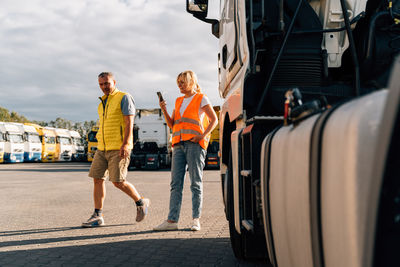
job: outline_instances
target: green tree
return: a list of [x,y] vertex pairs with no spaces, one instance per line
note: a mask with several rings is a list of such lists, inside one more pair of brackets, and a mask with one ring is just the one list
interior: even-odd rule
[[39,121],[34,120],[32,121],[28,120],[27,118],[13,111],[11,112],[5,108],[0,107],[0,121],[10,122],[14,122],[29,123],[29,122],[37,124],[44,127],[48,126],[51,127],[67,129],[71,130],[75,130],[80,133],[80,135],[84,138],[86,137],[87,133],[91,131],[92,127],[96,125],[96,121],[92,120],[91,121],[77,122],[73,122],[64,118],[58,117],[54,120],[49,121],[51,122]]
[[0,121],[10,121],[10,115],[8,110],[4,108],[0,107]]
[[11,122],[18,122],[22,123],[29,122],[29,120],[25,117],[21,115],[20,116],[17,112],[11,111],[13,112],[9,112],[7,109],[0,107],[0,121]]

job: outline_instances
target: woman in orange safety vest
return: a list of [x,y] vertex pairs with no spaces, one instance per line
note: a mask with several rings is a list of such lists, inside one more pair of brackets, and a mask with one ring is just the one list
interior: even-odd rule
[[183,96],[176,98],[175,107],[171,116],[167,113],[166,102],[163,100],[159,103],[167,123],[172,130],[172,144],[173,148],[171,170],[171,189],[168,219],[153,229],[161,231],[178,229],[178,222],[180,213],[184,180],[187,166],[191,182],[192,202],[192,214],[193,222],[190,230],[196,231],[200,230],[200,218],[202,206],[202,192],[203,188],[202,179],[203,171],[208,143],[211,131],[214,129],[218,122],[216,114],[207,96],[203,94],[197,81],[197,77],[193,71],[184,71],[177,76],[177,84]]

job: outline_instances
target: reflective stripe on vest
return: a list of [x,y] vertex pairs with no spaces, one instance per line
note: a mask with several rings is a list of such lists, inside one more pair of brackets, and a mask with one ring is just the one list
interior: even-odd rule
[[[195,94],[193,98],[189,104],[181,117],[180,110],[184,97],[179,97],[176,101],[175,106],[174,121],[172,139],[172,146],[182,141],[187,141],[195,136],[203,134],[209,123],[207,116],[204,117],[203,122],[200,122],[199,111],[203,94]],[[206,150],[209,142],[210,135],[207,135],[207,137],[199,141],[201,147]]]
[[183,117],[179,119],[175,121],[174,120],[174,124],[179,124],[181,122],[185,122],[197,125],[198,126],[202,127],[202,126],[199,121],[198,121],[194,119],[186,118]]
[[194,130],[188,129],[182,129],[177,132],[174,132],[172,136],[174,136],[172,137],[178,136],[182,134],[189,134],[196,135],[200,135],[203,133]]

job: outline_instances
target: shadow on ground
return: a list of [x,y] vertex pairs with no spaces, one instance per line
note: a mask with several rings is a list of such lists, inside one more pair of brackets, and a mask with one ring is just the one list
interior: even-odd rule
[[[149,266],[268,266],[263,262],[238,262],[233,255],[228,238],[204,238],[182,239],[149,239],[114,242],[109,242],[100,244],[80,245],[67,245],[63,247],[58,247],[42,249],[34,249],[4,252],[0,252],[0,266],[89,266]],[[62,242],[66,240],[65,238],[52,238],[32,241],[38,244],[44,244],[54,242]],[[17,243],[7,243],[1,242],[0,247],[6,245],[18,245]],[[33,243],[26,240],[20,243],[19,245]],[[135,235],[140,233],[131,232],[125,234]],[[140,234],[149,234],[151,231],[146,232]],[[100,236],[96,238],[100,239],[106,236]],[[79,241],[85,238],[80,237]]]

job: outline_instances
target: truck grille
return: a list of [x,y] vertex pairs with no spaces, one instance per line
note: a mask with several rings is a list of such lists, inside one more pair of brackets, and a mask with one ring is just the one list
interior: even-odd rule
[[322,57],[318,55],[295,55],[283,55],[279,63],[272,81],[272,87],[303,86],[321,86],[322,78],[322,70],[323,68]]

